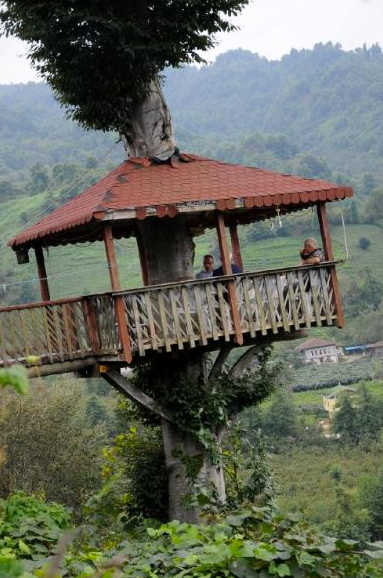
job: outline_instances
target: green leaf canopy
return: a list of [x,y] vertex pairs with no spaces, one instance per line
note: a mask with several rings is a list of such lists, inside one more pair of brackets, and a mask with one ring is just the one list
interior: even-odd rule
[[128,126],[131,107],[144,96],[152,80],[166,67],[201,61],[199,53],[213,46],[215,33],[234,29],[228,17],[238,14],[249,0],[48,0],[42,1],[10,0],[2,3],[0,9],[1,34],[18,36],[30,44],[29,56],[35,67],[53,88],[61,104],[69,107],[69,115],[87,128],[125,132]]

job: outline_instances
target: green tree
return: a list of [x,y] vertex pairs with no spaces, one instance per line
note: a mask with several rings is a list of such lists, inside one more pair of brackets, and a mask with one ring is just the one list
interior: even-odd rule
[[359,489],[359,498],[362,506],[368,510],[370,519],[370,529],[373,539],[383,540],[383,469],[381,468],[378,472],[377,476],[366,475],[361,479]]
[[366,387],[363,387],[357,409],[356,416],[356,421],[355,425],[359,439],[364,439],[377,440],[379,437],[381,429],[383,425],[383,406],[381,400],[369,392]]
[[359,437],[357,429],[357,413],[348,396],[345,395],[341,398],[339,410],[334,415],[332,423],[332,428],[333,432],[340,435],[342,441],[355,443],[358,441]]
[[304,177],[315,178],[320,178],[327,179],[331,178],[331,171],[326,163],[323,159],[319,158],[314,155],[305,153],[307,154],[300,154],[296,159],[294,165],[294,169],[296,173]]
[[382,218],[382,210],[381,210],[383,202],[383,189],[375,189],[371,194],[367,200],[364,206],[364,219],[369,223],[378,223]]
[[27,186],[30,193],[35,194],[45,191],[48,187],[50,181],[47,169],[39,163],[36,163],[30,170],[30,174],[29,181]]
[[105,405],[101,403],[96,394],[92,394],[88,399],[86,403],[86,411],[89,422],[91,426],[94,426],[101,422],[105,422],[107,419],[107,414],[106,410]]
[[113,0],[107,3],[78,3],[74,6],[70,0],[31,3],[26,0],[4,2],[0,10],[0,18],[3,24],[3,32],[17,36],[30,44],[29,56],[33,64],[53,88],[61,103],[69,106],[71,116],[88,128],[94,128],[107,131],[116,130],[132,141],[132,119],[136,114],[135,108],[140,106],[147,96],[152,84],[164,68],[202,60],[200,52],[213,47],[215,33],[234,28],[227,17],[238,14],[249,0],[199,0],[181,3],[176,0],[135,0],[128,2]]
[[6,497],[15,490],[21,490],[27,492],[43,492],[48,500],[55,500],[78,509],[91,492],[97,488],[100,481],[101,448],[104,441],[104,431],[99,427],[88,429],[85,426],[87,420],[85,400],[77,386],[68,382],[62,387],[49,384],[49,387],[41,385],[33,387],[28,395],[18,396],[12,391],[4,391],[0,408],[0,447],[5,447],[5,460],[2,466],[0,480],[0,497]]
[[279,389],[274,395],[270,405],[264,412],[263,421],[263,430],[265,434],[269,436],[285,438],[291,436],[295,436],[297,433],[297,416],[295,407],[292,398],[292,394],[285,390]]

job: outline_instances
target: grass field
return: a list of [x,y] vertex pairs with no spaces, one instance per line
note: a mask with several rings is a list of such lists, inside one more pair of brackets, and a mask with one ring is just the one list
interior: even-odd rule
[[[326,388],[301,392],[295,392],[292,398],[296,406],[304,405],[316,405],[322,403],[323,396],[330,394],[334,388],[330,387],[331,388]],[[366,380],[350,385],[358,391],[359,391],[364,387],[372,394],[376,396],[383,397],[383,380]]]
[[269,459],[279,490],[277,502],[284,512],[299,511],[303,513],[304,517],[318,524],[322,524],[333,519],[337,509],[337,488],[331,476],[331,472],[335,470],[340,472],[343,487],[355,500],[362,477],[368,474],[376,475],[382,464],[382,455],[383,447],[382,442],[371,444],[367,447],[347,447],[341,446],[336,442],[331,442],[322,447],[318,446],[303,447],[296,445],[289,448],[284,447],[281,453],[271,455]]

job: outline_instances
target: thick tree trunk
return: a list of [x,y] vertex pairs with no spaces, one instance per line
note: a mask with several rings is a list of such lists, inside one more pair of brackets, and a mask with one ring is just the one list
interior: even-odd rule
[[145,158],[145,157],[156,158],[162,160],[166,160],[174,153],[175,145],[170,113],[168,108],[160,85],[160,81],[157,79],[152,83],[145,99],[132,107],[130,121],[130,131],[122,136],[129,156]]
[[[199,512],[197,507],[187,508],[185,502],[188,496],[194,492],[193,484],[203,485],[209,489],[215,489],[219,501],[224,503],[226,498],[223,471],[222,467],[211,464],[207,458],[202,447],[190,436],[186,435],[176,426],[162,418],[162,430],[166,463],[168,472],[169,496],[169,519],[177,519],[183,522],[196,523],[199,518]],[[197,476],[193,481],[188,478],[185,460],[194,459],[201,466]]]
[[194,242],[186,224],[184,216],[180,215],[172,219],[167,217],[159,218],[148,218],[138,223],[138,231],[140,246],[147,264],[147,270],[148,284],[151,285],[184,280],[193,278]]
[[[147,218],[137,223],[137,237],[141,263],[144,267],[145,284],[152,285],[193,279],[194,243],[184,216],[179,215],[173,218]],[[162,426],[166,463],[169,475],[169,518],[184,521],[196,521],[198,517],[198,509],[190,510],[185,507],[184,500],[192,490],[182,456],[199,458],[201,466],[197,476],[197,482],[209,486],[214,485],[219,499],[225,502],[225,486],[222,468],[212,465],[207,458],[204,448],[190,435],[186,435],[179,426],[162,417]],[[166,160],[174,153],[175,145],[169,112],[158,80],[152,83],[150,92],[143,102],[135,107],[132,112],[130,132],[125,135],[130,155],[136,157],[155,157],[161,160]],[[205,359],[202,353],[195,350],[183,353],[182,359],[166,360],[167,368],[158,367],[158,378],[160,381],[162,372],[175,383],[185,377],[198,388],[207,383],[207,368]]]

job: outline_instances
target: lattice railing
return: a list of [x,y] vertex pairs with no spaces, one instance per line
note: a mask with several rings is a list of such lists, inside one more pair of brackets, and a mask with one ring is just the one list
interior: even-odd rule
[[158,350],[163,348],[168,352],[174,344],[181,350],[187,344],[192,347],[199,343],[205,346],[210,339],[215,340],[222,337],[228,341],[233,332],[231,316],[226,294],[225,282],[217,281],[206,283],[185,282],[181,284],[151,288],[135,292],[128,292],[123,295],[127,317],[132,349],[143,355],[147,349]]
[[40,363],[51,363],[86,357],[93,352],[89,329],[89,318],[85,299],[79,298],[39,304],[9,307],[0,309],[0,365],[6,365],[18,362],[25,363],[29,355],[40,357]]
[[132,350],[143,356],[146,350],[164,350],[169,351],[174,347],[182,349],[186,346],[206,345],[210,341],[221,339],[228,341],[232,339],[235,332],[227,292],[228,282],[235,282],[237,305],[240,317],[240,329],[243,334],[248,334],[252,337],[307,327],[333,324],[336,319],[336,314],[330,272],[332,265],[327,264],[314,267],[303,267],[281,269],[265,272],[256,272],[218,278],[170,284],[118,293],[123,296]]
[[[203,280],[195,280],[143,288],[138,290],[104,294],[0,309],[0,366],[17,362],[26,363],[28,355],[38,356],[42,364],[71,360],[91,356],[120,356],[124,353],[119,338],[121,334],[116,315],[116,298],[123,301],[132,354],[144,356],[147,350],[162,351],[207,345],[218,340],[227,341],[238,340],[238,332],[246,338],[295,330],[305,327],[334,324],[339,313],[336,309],[334,282],[335,268],[332,262],[313,267],[301,267],[255,272]],[[230,305],[233,295],[238,315],[234,316]],[[234,284],[235,290],[229,300],[228,289],[229,283]]]
[[276,334],[282,330],[289,332],[292,328],[298,330],[303,327],[327,325],[332,325],[336,319],[336,313],[330,274],[328,268],[318,267],[320,268],[306,268],[288,269],[267,273],[243,275],[236,280],[236,291],[240,314],[242,333],[249,333],[252,338],[258,333],[265,335],[269,331]]

